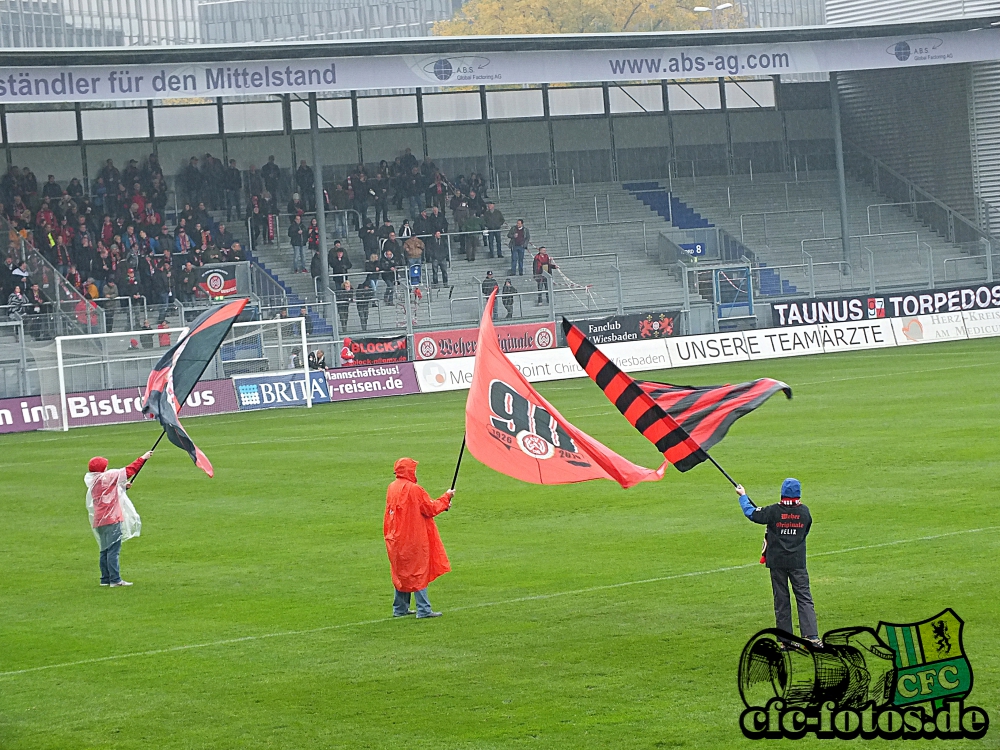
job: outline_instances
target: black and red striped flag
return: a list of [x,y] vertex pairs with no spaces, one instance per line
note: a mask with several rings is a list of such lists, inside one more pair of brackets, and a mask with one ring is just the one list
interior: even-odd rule
[[631,424],[653,443],[676,468],[683,472],[710,458],[706,451],[721,440],[735,421],[758,407],[781,389],[791,399],[791,388],[778,380],[764,379],[735,385],[713,386],[682,386],[634,380],[615,365],[575,326],[563,318],[563,326],[568,345],[580,365]]
[[582,331],[564,318],[562,323],[568,345],[580,365],[595,382],[626,419],[662,453],[666,459],[680,471],[684,472],[706,460],[708,456],[675,419],[662,409],[632,378],[622,371],[585,336]]
[[143,413],[158,419],[169,441],[189,454],[196,465],[211,477],[214,473],[211,463],[189,437],[179,421],[178,413],[248,301],[242,299],[212,307],[191,323],[188,333],[164,354],[154,367],[148,380],[143,402]]
[[723,439],[734,422],[757,408],[773,395],[782,390],[789,400],[792,396],[792,389],[783,382],[768,378],[763,378],[749,382],[712,386],[683,386],[647,381],[636,381],[637,385],[680,424],[703,449],[708,450]]

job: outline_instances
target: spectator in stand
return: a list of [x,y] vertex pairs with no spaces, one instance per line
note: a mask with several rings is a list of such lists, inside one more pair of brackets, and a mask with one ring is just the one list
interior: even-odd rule
[[424,192],[424,182],[420,175],[418,166],[413,166],[410,170],[405,184],[406,190],[406,194],[409,204],[409,215],[410,219],[415,220],[419,215],[423,208]]
[[380,252],[380,242],[373,224],[368,219],[358,232],[359,238],[362,244],[363,250],[366,256],[374,252],[377,254]]
[[389,238],[389,235],[395,232],[395,228],[387,217],[384,222],[375,232],[376,236],[381,244],[385,240]]
[[306,204],[302,199],[299,193],[293,193],[292,197],[287,205],[287,213],[290,215],[304,215],[307,210]]
[[409,236],[403,243],[403,251],[406,257],[408,265],[421,264],[423,261],[423,255],[425,247],[425,243],[417,236]]
[[513,285],[510,278],[506,278],[500,294],[502,302],[507,311],[506,319],[510,320],[513,316],[514,300],[517,291]]
[[438,283],[438,270],[440,269],[442,281],[445,286],[448,286],[448,249],[442,238],[440,230],[435,230],[433,236],[426,241],[424,250],[425,256],[431,265],[432,275],[432,283],[435,287]]
[[310,251],[317,252],[319,251],[321,247],[319,227],[317,218],[312,218],[308,227],[307,238],[307,244]]
[[[486,298],[499,286],[493,275],[493,271],[487,271],[486,276],[481,284],[482,295]],[[498,305],[494,303],[492,316],[494,320],[498,319],[499,313]]]
[[116,189],[121,179],[121,174],[118,169],[114,166],[112,159],[108,159],[102,168],[99,173],[99,177],[109,189]]
[[[347,212],[350,207],[350,200],[347,193],[342,183],[337,183],[330,197],[330,210],[334,212],[335,230],[335,236],[340,237],[345,237],[348,230]],[[356,218],[352,217],[352,223],[355,229],[358,229]]]
[[511,267],[508,275],[514,276],[515,272],[519,275],[524,275],[523,269],[525,252],[530,239],[530,231],[524,224],[523,219],[518,219],[515,226],[510,229],[507,235],[511,252]]
[[395,231],[389,233],[388,238],[381,242],[381,253],[383,257],[387,250],[391,250],[394,256],[398,261],[402,262],[404,255],[402,245],[397,238]]
[[313,171],[307,164],[306,160],[301,160],[298,168],[296,171],[296,184],[298,191],[304,199],[308,211],[315,211],[315,180]]
[[429,226],[431,235],[435,231],[439,231],[443,234],[447,234],[449,230],[449,225],[444,213],[444,209],[435,205],[431,207],[431,214],[429,218]]
[[341,326],[341,333],[347,330],[350,305],[354,300],[354,293],[350,281],[345,279],[337,288],[335,292],[337,310]]
[[440,210],[443,211],[447,202],[451,187],[440,172],[435,172],[433,176],[433,181],[428,185],[427,190],[428,205],[436,207]]
[[288,234],[292,245],[293,253],[293,273],[304,273],[307,271],[305,258],[305,247],[307,243],[307,227],[303,225],[301,215],[296,214],[289,225]]
[[[467,200],[459,191],[452,198],[450,203],[455,229],[459,232],[463,232],[463,227],[470,214]],[[460,245],[460,253],[467,254],[468,241],[466,235],[460,235],[459,239]]]
[[261,196],[265,189],[264,182],[261,174],[253,164],[249,164],[248,171],[246,177],[246,185],[248,206],[252,198]]
[[246,260],[246,258],[239,241],[234,241],[230,247],[227,256],[227,261],[232,262],[241,262]]
[[338,286],[346,280],[350,268],[352,268],[352,263],[347,255],[346,251],[341,245],[339,241],[335,241],[334,247],[328,252],[328,268],[333,283]]
[[274,155],[270,155],[267,162],[261,169],[260,173],[264,183],[265,190],[277,199],[279,195],[280,173],[280,169],[276,163]]
[[363,332],[367,330],[367,325],[370,305],[374,303],[374,291],[368,278],[358,288],[355,295],[355,302],[361,326]]
[[354,176],[351,181],[354,194],[354,209],[359,215],[361,222],[367,223],[369,219],[367,212],[372,199],[375,193],[368,181],[365,171],[361,171]]
[[13,321],[19,321],[23,320],[27,303],[27,297],[23,294],[21,284],[15,282],[13,289],[7,300],[7,310],[9,319]]
[[50,199],[57,199],[61,197],[63,193],[61,186],[55,181],[55,176],[50,174],[42,189],[42,197]]
[[375,211],[375,223],[378,224],[380,217],[389,222],[388,211],[390,200],[389,194],[390,186],[389,179],[384,172],[379,171],[372,182],[373,199],[373,203]]
[[500,210],[496,209],[494,202],[488,202],[486,211],[483,215],[483,220],[488,233],[487,237],[488,243],[488,258],[494,258],[494,243],[496,247],[496,257],[503,259],[501,235],[500,231],[505,222],[505,218]]
[[221,223],[217,225],[213,235],[213,241],[221,250],[228,250],[235,240],[234,236],[227,229],[225,224]]
[[314,288],[319,289],[318,280],[322,275],[322,258],[318,247],[313,250],[313,251],[310,263],[310,274],[313,280]]
[[552,271],[558,267],[551,259],[543,245],[538,250],[534,258],[533,265],[533,271],[534,277],[537,283],[538,294],[535,306],[543,304],[542,299],[542,295],[543,289],[545,294],[545,302],[549,303],[549,279]]
[[267,216],[261,210],[259,205],[255,205],[252,209],[249,218],[251,237],[251,248],[256,247],[267,225]]
[[190,261],[185,264],[180,280],[180,297],[183,302],[193,302],[198,283],[198,273]]
[[466,250],[466,259],[470,262],[474,261],[480,244],[485,227],[482,218],[474,213],[470,212],[462,227]]
[[382,279],[386,283],[386,288],[383,301],[387,304],[392,304],[394,300],[395,287],[397,280],[397,269],[401,267],[402,263],[401,259],[397,258],[393,249],[396,245],[391,245],[387,240],[386,247],[380,259],[380,266],[383,272]]
[[368,284],[373,291],[373,293],[377,292],[378,286],[382,271],[381,262],[377,253],[371,252],[364,264],[364,269],[367,275],[363,283]]
[[230,159],[229,167],[226,169],[224,178],[225,194],[225,200],[227,216],[227,221],[232,222],[234,213],[237,217],[241,214],[240,203],[240,196],[242,189],[242,175],[238,167],[235,159]]
[[403,219],[402,224],[397,234],[398,238],[403,241],[413,235],[413,230],[410,224],[409,219]]
[[107,332],[112,332],[114,329],[114,310],[115,304],[119,295],[118,288],[113,278],[109,277],[105,281],[101,291],[101,300],[99,304],[104,309]]
[[197,204],[201,199],[203,187],[203,176],[198,166],[198,157],[192,156],[187,166],[185,166],[177,178],[189,204]]

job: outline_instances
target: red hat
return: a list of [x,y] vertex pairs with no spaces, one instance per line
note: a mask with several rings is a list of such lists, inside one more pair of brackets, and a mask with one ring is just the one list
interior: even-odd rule
[[88,467],[88,471],[97,473],[104,472],[108,466],[108,459],[101,457],[94,457],[89,462]]

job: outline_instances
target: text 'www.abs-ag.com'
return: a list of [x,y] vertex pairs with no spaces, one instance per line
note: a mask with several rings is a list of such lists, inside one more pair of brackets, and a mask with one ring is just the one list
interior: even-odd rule
[[636,58],[612,59],[608,61],[612,75],[647,75],[660,76],[666,74],[685,74],[696,73],[737,75],[749,71],[757,72],[789,69],[790,64],[788,53],[753,53],[742,56],[733,54],[710,56],[689,56],[682,52],[679,56],[664,58]]

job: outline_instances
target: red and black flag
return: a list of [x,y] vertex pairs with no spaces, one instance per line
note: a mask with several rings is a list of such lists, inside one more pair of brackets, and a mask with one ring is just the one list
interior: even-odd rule
[[680,471],[685,472],[709,458],[699,445],[670,414],[666,412],[629,376],[608,359],[579,329],[564,318],[562,323],[568,345],[580,365],[604,392],[607,397],[639,432],[654,444],[664,457]]
[[214,473],[211,463],[189,437],[179,422],[178,413],[248,301],[243,299],[210,308],[190,325],[189,332],[164,354],[155,366],[149,377],[143,402],[143,413],[158,419],[169,441],[189,454],[194,462],[211,477]]
[[615,365],[577,328],[564,319],[563,326],[569,346],[578,362],[626,418],[663,453],[665,457],[681,471],[686,471],[709,457],[706,451],[721,440],[736,420],[757,408],[778,391],[783,391],[789,399],[792,395],[791,388],[783,382],[771,379],[762,379],[735,385],[711,386],[678,386],[662,383],[634,380]]
[[638,386],[679,423],[703,449],[708,450],[721,440],[735,421],[760,406],[773,395],[782,390],[788,399],[792,399],[792,389],[785,383],[768,377],[744,383],[709,386],[682,386],[646,381],[636,381]]

